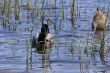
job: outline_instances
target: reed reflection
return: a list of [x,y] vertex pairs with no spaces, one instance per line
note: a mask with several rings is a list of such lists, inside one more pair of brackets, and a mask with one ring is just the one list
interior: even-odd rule
[[105,55],[104,57],[105,53],[105,39],[104,41],[105,35],[105,31],[104,30],[102,31],[101,29],[100,31],[96,31],[95,34],[94,39],[94,43],[99,45],[99,49],[98,52],[100,56],[100,61],[101,59],[102,63],[105,63]]
[[45,53],[42,53],[42,69],[43,73],[54,73],[54,71],[52,69],[50,59],[50,54],[51,50],[49,49],[47,49],[46,51],[45,49]]
[[[107,73],[106,66],[106,51],[105,53],[106,49],[105,44],[106,43],[105,40],[105,32],[106,34],[105,30],[99,30],[94,33],[93,41],[94,45],[93,46],[92,53],[94,65],[94,73],[100,72],[101,73]],[[99,70],[97,69],[101,69],[99,68],[103,67],[103,69]],[[100,64],[98,59],[100,59],[101,64]],[[98,54],[99,56],[101,58],[98,58]],[[98,67],[98,65],[99,65],[99,66]],[[101,66],[100,67],[100,65],[101,65]]]

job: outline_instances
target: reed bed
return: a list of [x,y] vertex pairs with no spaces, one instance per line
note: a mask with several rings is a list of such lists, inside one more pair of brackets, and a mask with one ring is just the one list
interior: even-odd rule
[[[61,54],[68,55],[72,55],[72,61],[75,60],[74,57],[74,55],[78,54],[78,60],[80,65],[80,69],[83,73],[84,72],[85,68],[87,73],[90,67],[89,66],[89,65],[91,58],[90,58],[92,55],[92,59],[94,62],[94,67],[96,63],[96,56],[94,56],[98,53],[100,54],[100,58],[103,62],[105,59],[105,48],[106,44],[105,43],[105,34],[107,33],[103,32],[103,37],[100,44],[97,44],[101,46],[97,48],[94,40],[96,33],[95,35],[96,30],[94,30],[92,34],[93,34],[92,39],[93,40],[87,39],[92,37],[90,36],[86,36],[85,37],[85,33],[81,32],[77,35],[82,39],[76,38],[78,39],[75,38],[76,34],[77,33],[73,33],[76,29],[81,27],[76,27],[71,29],[72,33],[68,35],[68,31],[64,36],[60,37],[61,38],[66,38],[62,41],[64,41],[64,43],[59,43],[60,41],[60,40],[58,36],[61,33],[59,32],[64,30],[65,29],[61,26],[66,23],[64,23],[65,22],[69,20],[67,19],[66,18],[66,13],[65,0],[61,0],[60,3],[60,8],[57,3],[58,0],[53,0],[53,4],[48,7],[49,0],[45,0],[39,1],[41,0],[35,0],[34,4],[30,1],[32,0],[25,0],[27,1],[25,5],[23,7],[23,0],[19,0],[11,1],[13,0],[6,1],[8,0],[1,0],[3,1],[1,6],[2,22],[2,26],[5,28],[10,30],[11,31],[17,31],[17,27],[22,24],[19,23],[27,22],[27,25],[31,24],[28,30],[28,31],[30,34],[29,39],[26,39],[26,70],[32,69],[33,57],[33,50],[31,46],[32,39],[33,33],[35,29],[34,27],[38,26],[37,25],[37,21],[41,26],[46,21],[47,24],[51,26],[50,24],[53,24],[55,37],[55,43],[54,47],[55,49],[55,53],[59,59],[60,57],[60,47],[64,46],[63,47],[63,51],[65,51]],[[75,15],[77,11],[79,15],[77,17],[81,15],[80,10],[78,11],[76,7],[76,0],[71,0],[70,12],[70,15],[71,23],[72,21],[75,25]],[[50,59],[50,57],[48,58],[44,56],[46,55],[42,55],[42,61],[43,65],[49,63]],[[49,14],[49,12],[53,15],[50,17],[46,14]],[[84,39],[83,43],[82,41],[83,40],[81,36],[84,36],[85,41]],[[88,30],[88,32],[86,34],[91,35]],[[70,35],[73,39],[71,41],[70,39]],[[109,16],[109,13],[107,13],[107,16]],[[75,41],[79,41],[77,43],[77,45]],[[85,59],[86,61],[86,63],[84,65]],[[41,1],[41,6],[40,6],[39,2],[40,3]],[[86,16],[86,12],[85,10],[85,14]],[[64,44],[62,45],[58,45],[60,44]],[[84,56],[86,56],[86,59],[85,58]],[[86,65],[87,67],[83,66]],[[26,13],[23,12],[26,11]],[[87,19],[84,20],[87,21]],[[69,23],[65,24],[68,25],[68,24]],[[80,31],[80,30],[81,29],[77,30]],[[92,45],[92,46],[89,45],[93,44]],[[26,14],[26,18],[25,16]],[[66,29],[65,31],[67,31]],[[0,44],[2,44],[1,42]],[[51,13],[52,12],[54,13]],[[63,23],[62,22],[63,20]],[[86,37],[86,40],[85,38]],[[83,47],[82,45],[83,44]]]

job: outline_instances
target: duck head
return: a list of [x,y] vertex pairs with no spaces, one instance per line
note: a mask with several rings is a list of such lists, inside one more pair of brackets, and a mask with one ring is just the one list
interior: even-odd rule
[[97,11],[99,11],[100,10],[97,6]]
[[102,10],[97,7],[97,8],[96,12],[97,10],[96,14],[103,15],[103,12],[101,11]]
[[41,29],[41,33],[49,33],[49,29],[47,24],[43,24]]

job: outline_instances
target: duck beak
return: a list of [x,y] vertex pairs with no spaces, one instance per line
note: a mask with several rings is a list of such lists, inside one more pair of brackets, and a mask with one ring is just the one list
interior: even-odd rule
[[99,11],[100,10],[97,6],[97,11]]

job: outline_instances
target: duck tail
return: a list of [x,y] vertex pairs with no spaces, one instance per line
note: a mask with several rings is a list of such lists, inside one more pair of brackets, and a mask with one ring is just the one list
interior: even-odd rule
[[38,45],[36,49],[37,51],[37,53],[42,54],[46,52],[46,47],[44,42],[40,42],[42,43],[39,43],[39,47]]

